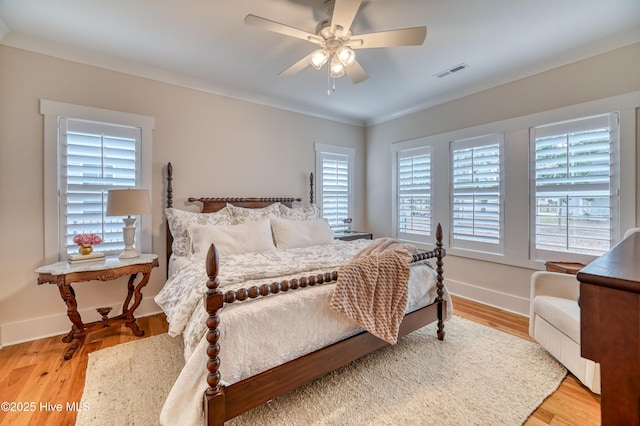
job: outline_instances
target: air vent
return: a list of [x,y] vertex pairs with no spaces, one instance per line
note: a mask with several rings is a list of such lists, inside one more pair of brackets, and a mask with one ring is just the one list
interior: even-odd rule
[[444,71],[438,73],[434,75],[436,77],[441,78],[460,71],[470,67],[467,64],[463,63],[460,64],[455,66]]

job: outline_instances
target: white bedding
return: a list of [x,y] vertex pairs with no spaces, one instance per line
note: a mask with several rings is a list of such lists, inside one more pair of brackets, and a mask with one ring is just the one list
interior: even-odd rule
[[[230,384],[360,332],[359,326],[329,308],[329,302],[335,282],[307,289],[285,292],[254,300],[226,305],[220,315],[220,372],[224,384]],[[175,271],[155,299],[166,314],[169,322],[169,334],[174,337],[183,334],[186,364],[168,397],[161,414],[161,424],[170,425],[203,424],[202,396],[206,386],[206,314],[202,302],[207,280],[204,261],[195,258],[186,263],[184,259],[174,263]],[[362,240],[347,242],[337,240],[329,244],[302,248],[273,250],[260,253],[238,254],[221,257],[219,278],[224,291],[336,270],[372,241]],[[435,272],[422,262],[411,267],[407,313],[430,303],[436,299]],[[451,316],[453,306],[445,287],[447,306],[446,320]]]

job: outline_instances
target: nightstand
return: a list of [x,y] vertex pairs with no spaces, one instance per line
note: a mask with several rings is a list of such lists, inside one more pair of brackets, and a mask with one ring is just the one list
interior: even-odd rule
[[[138,258],[122,259],[115,257],[107,257],[103,260],[72,265],[65,261],[59,262],[39,268],[34,272],[38,273],[38,285],[48,283],[57,285],[61,296],[67,307],[67,314],[72,324],[71,331],[61,340],[66,343],[71,343],[64,356],[64,360],[69,360],[78,348],[82,345],[87,334],[111,326],[124,324],[131,329],[134,335],[139,337],[144,335],[144,331],[139,328],[133,313],[142,300],[141,289],[148,283],[152,269],[159,266],[157,254],[141,254]],[[112,307],[97,308],[98,313],[103,317],[100,321],[84,324],[77,309],[77,303],[74,290],[71,286],[72,283],[96,280],[103,281],[113,280],[126,275],[130,275],[128,282],[128,293],[124,302],[121,314],[111,318],[107,317]],[[142,274],[141,280],[134,287],[134,281],[138,274]]]
[[334,238],[346,241],[358,240],[359,239],[373,239],[373,237],[371,233],[361,232],[357,231],[354,231],[350,232],[336,233]]

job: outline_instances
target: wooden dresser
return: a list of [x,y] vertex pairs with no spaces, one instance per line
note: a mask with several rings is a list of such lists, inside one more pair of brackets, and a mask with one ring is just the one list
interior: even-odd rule
[[581,327],[581,352],[582,356],[600,363],[601,371],[601,413],[602,425],[640,425],[640,233],[634,233],[580,271],[577,275],[580,285]]

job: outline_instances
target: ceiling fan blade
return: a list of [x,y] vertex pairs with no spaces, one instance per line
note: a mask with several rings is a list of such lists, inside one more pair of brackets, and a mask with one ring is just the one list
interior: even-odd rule
[[310,65],[312,53],[306,56],[288,68],[277,74],[281,77],[288,77],[296,74],[301,71],[309,65]]
[[244,22],[245,24],[269,31],[305,40],[318,44],[323,40],[316,35],[284,24],[283,24],[250,14],[245,17]]
[[422,45],[426,37],[427,32],[427,28],[423,26],[417,27],[394,30],[358,35],[351,38],[351,49],[375,48],[399,46],[413,46]]
[[363,0],[335,0],[331,21],[331,26],[332,32],[335,32],[337,25],[341,26],[345,31],[349,30],[357,12]]
[[368,74],[356,60],[353,64],[345,68],[345,72],[354,84],[357,84],[367,79]]

